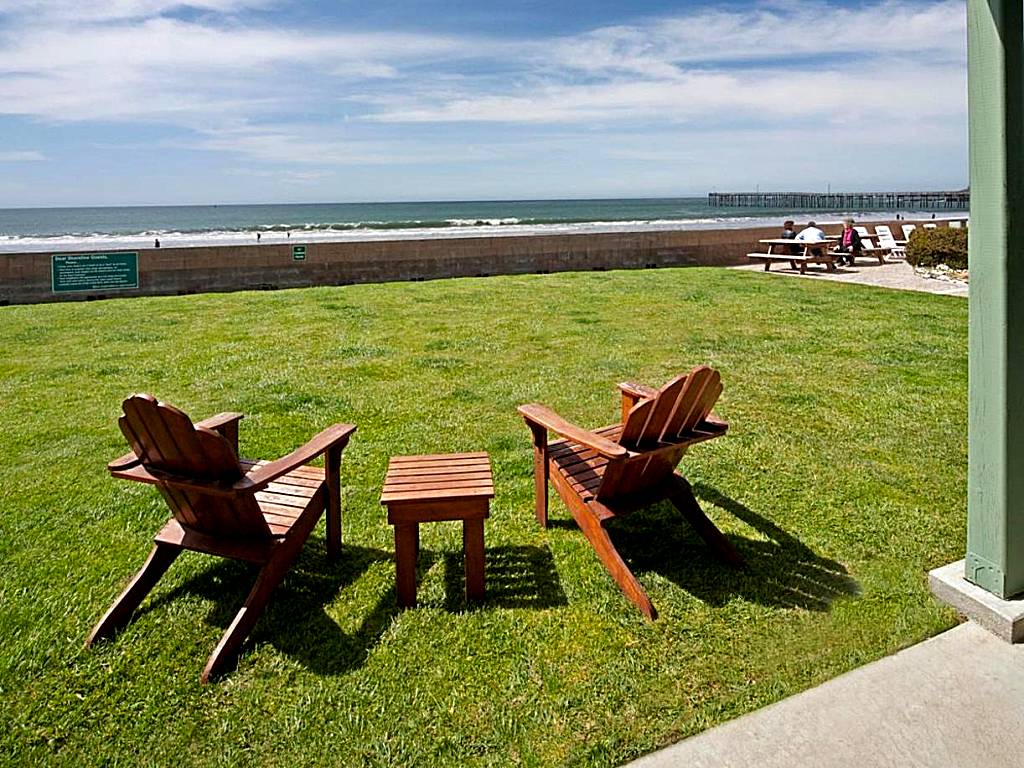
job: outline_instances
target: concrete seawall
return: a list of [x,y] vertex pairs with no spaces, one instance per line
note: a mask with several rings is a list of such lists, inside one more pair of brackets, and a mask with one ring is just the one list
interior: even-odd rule
[[[492,237],[410,240],[303,243],[301,239],[284,244],[146,249],[138,251],[138,288],[115,290],[92,289],[75,292],[54,292],[51,280],[51,253],[0,254],[0,305],[124,297],[272,289],[506,274],[696,266],[725,266],[746,263],[745,253],[760,249],[757,239],[777,236],[779,227],[764,228]],[[304,260],[293,259],[293,245],[306,247]]]

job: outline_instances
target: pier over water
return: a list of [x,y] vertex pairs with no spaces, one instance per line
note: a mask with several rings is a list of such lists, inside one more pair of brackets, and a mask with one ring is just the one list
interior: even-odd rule
[[826,193],[804,192],[761,192],[723,193],[713,192],[708,194],[709,207],[752,207],[803,210],[813,209],[836,210],[902,210],[945,209],[968,210],[970,201],[970,190],[922,192],[848,192]]

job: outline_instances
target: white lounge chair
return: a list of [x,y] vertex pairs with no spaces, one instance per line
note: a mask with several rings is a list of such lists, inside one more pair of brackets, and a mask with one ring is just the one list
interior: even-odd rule
[[906,258],[906,251],[905,246],[898,244],[888,227],[880,227],[876,226],[876,234],[877,232],[880,247],[888,249],[890,254],[896,258]]
[[875,236],[870,234],[866,227],[860,226],[854,226],[854,230],[861,236],[862,250],[862,255],[876,258],[880,264],[884,264],[884,254],[888,249],[881,247],[876,247],[873,240]]
[[938,225],[934,222],[930,222],[928,223],[923,224],[923,228],[926,229],[937,229]]
[[915,224],[903,224],[901,226],[903,233],[905,239],[909,241],[911,235],[917,228]]

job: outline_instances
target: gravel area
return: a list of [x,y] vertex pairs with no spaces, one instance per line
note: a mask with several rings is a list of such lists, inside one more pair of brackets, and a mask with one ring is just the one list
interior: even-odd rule
[[[824,266],[809,265],[805,275],[801,275],[786,264],[773,264],[769,275],[855,283],[894,289],[967,297],[969,284],[950,273],[935,273],[931,276],[920,273],[904,261],[891,260],[883,264],[861,258],[855,266],[837,267],[836,272],[827,272]],[[732,268],[751,271],[763,271],[763,264],[757,263]]]

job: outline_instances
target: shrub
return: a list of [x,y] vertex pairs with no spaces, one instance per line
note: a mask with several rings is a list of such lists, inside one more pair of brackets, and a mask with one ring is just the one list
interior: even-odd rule
[[906,260],[914,266],[932,267],[942,263],[953,269],[968,269],[968,230],[963,228],[937,228],[935,229],[918,229],[913,232],[906,246]]

